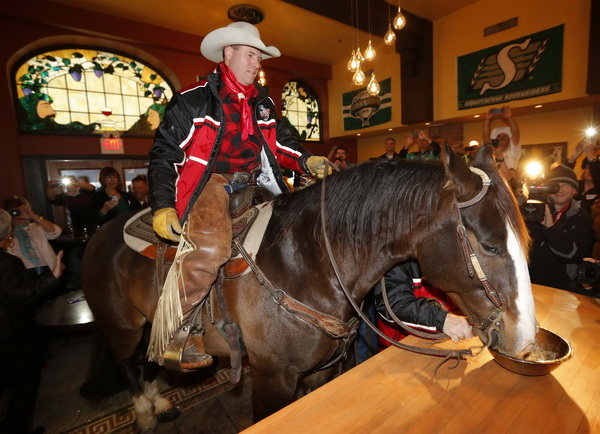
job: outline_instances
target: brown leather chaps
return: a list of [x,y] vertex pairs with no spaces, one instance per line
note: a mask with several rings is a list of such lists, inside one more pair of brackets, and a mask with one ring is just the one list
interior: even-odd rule
[[224,187],[227,182],[223,177],[217,174],[212,174],[199,197],[194,204],[189,214],[182,237],[186,242],[193,246],[193,250],[179,258],[184,288],[179,292],[184,320],[188,318],[194,307],[206,297],[217,276],[219,269],[231,256],[232,227],[229,211],[229,196]]

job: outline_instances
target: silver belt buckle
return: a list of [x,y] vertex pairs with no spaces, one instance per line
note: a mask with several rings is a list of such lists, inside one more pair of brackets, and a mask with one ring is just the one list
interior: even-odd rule
[[246,186],[250,184],[250,174],[245,172],[237,172],[233,174],[233,178],[232,183],[234,185]]

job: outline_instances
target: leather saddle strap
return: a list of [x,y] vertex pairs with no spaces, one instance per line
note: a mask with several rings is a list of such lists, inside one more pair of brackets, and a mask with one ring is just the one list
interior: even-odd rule
[[284,295],[278,302],[285,310],[297,316],[310,324],[319,328],[329,337],[333,339],[342,339],[347,337],[351,333],[351,328],[347,324],[336,318],[312,309],[294,298]]
[[242,360],[242,352],[240,342],[237,333],[237,329],[229,315],[223,293],[223,286],[224,274],[223,267],[221,267],[215,285],[217,296],[222,318],[224,323],[224,329],[226,333],[228,343],[230,347],[230,355],[231,375],[230,380],[232,384],[236,384],[241,380]]
[[264,286],[269,292],[276,303],[280,305],[289,312],[309,323],[319,328],[328,336],[335,339],[345,338],[351,333],[352,329],[349,325],[336,318],[316,310],[287,295],[283,290],[275,287],[258,266],[254,260],[250,257],[240,241],[238,239],[234,239],[235,244],[246,261],[255,274],[260,284]]

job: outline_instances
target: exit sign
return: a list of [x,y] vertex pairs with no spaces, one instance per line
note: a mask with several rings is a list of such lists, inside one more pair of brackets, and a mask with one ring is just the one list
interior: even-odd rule
[[124,152],[123,140],[119,137],[103,137],[100,139],[101,151],[102,154],[123,154]]

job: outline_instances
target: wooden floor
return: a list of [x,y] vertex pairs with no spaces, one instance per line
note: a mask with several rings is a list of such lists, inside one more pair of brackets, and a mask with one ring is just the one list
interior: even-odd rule
[[[281,432],[291,433],[441,433],[505,433],[600,433],[600,300],[550,288],[534,285],[537,316],[540,325],[570,340],[575,356],[548,375],[533,377],[522,376],[506,370],[493,361],[487,349],[476,358],[461,362],[456,369],[449,369],[454,363],[447,363],[433,376],[440,359],[391,347],[317,390],[246,430],[245,434]],[[476,337],[459,345],[467,347],[481,344]],[[420,339],[408,337],[406,343],[427,344]],[[450,342],[439,345],[445,347],[456,345]]]

